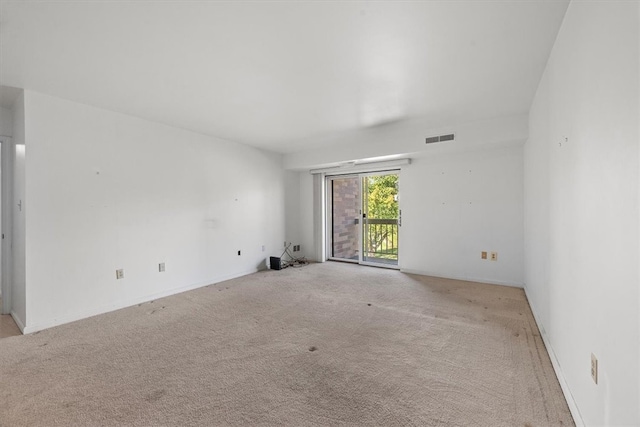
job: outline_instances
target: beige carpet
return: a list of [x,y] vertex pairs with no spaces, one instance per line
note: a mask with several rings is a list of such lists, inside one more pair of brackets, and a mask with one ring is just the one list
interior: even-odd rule
[[337,263],[327,263],[280,271],[267,271],[29,335],[0,339],[0,426],[63,426],[130,425],[136,426],[229,425],[529,426],[574,425],[523,293],[520,289],[408,275],[395,271]]
[[[21,332],[11,316],[7,314],[0,314],[0,339],[8,337],[13,336],[21,335]],[[0,307],[2,304],[2,298],[0,298]],[[0,419],[0,423],[2,422]]]

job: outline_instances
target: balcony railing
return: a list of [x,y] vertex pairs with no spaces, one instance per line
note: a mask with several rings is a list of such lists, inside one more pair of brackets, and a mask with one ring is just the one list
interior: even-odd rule
[[364,257],[393,260],[398,260],[398,219],[381,219],[367,218],[363,228],[364,236]]

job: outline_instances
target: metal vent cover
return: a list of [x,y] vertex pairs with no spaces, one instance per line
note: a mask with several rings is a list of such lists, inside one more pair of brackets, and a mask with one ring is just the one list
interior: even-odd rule
[[438,136],[428,137],[425,139],[425,143],[428,144],[440,142],[451,141],[455,139],[455,134],[445,134],[447,135],[442,135]]
[[435,143],[439,142],[440,138],[439,136],[434,136],[436,137],[427,137],[426,140],[426,144]]

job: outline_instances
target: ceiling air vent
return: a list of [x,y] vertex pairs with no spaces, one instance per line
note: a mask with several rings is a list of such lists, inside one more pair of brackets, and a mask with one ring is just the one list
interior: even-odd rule
[[454,134],[448,134],[446,135],[437,136],[431,137],[427,137],[425,141],[427,145],[428,144],[435,143],[439,142],[450,141],[454,140],[455,137]]

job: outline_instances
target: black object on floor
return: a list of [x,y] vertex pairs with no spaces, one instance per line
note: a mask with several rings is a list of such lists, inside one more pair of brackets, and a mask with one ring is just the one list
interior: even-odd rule
[[281,270],[281,258],[272,256],[271,258],[270,256],[270,269],[275,270]]

